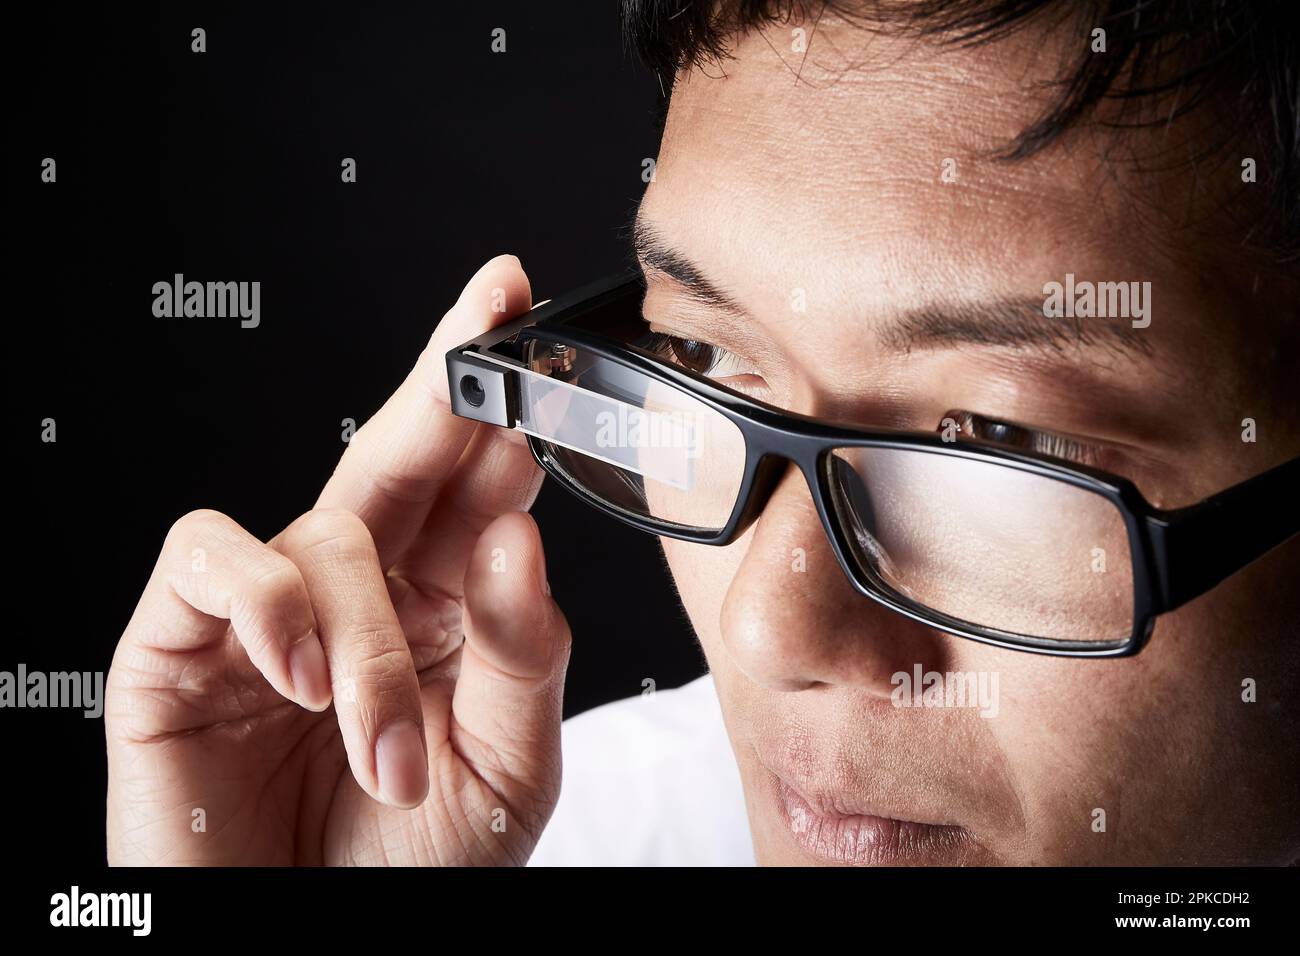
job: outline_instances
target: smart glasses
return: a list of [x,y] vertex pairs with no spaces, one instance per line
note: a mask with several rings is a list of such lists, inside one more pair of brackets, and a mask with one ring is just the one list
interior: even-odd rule
[[447,366],[453,412],[460,416],[524,432],[540,466],[572,493],[599,510],[649,533],[712,545],[729,545],[755,520],[790,463],[801,469],[839,564],[859,592],[906,617],[956,636],[1006,648],[1059,656],[1118,657],[1138,652],[1150,637],[1156,616],[1194,599],[1300,531],[1300,511],[1292,501],[1300,474],[1299,458],[1187,508],[1158,510],[1126,479],[1031,452],[925,433],[868,431],[827,423],[759,402],[667,360],[647,346],[649,329],[641,314],[645,279],[635,272],[611,277],[551,302],[448,353]]

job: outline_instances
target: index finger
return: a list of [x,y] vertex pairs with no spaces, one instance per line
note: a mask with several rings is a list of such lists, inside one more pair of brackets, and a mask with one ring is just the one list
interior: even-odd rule
[[445,352],[531,309],[531,289],[517,257],[504,254],[489,261],[471,278],[454,306],[444,315],[411,372],[382,408],[356,432],[314,507],[346,509],[359,516],[371,532],[383,567],[387,569],[414,539],[438,494],[479,424],[452,414],[446,381]]

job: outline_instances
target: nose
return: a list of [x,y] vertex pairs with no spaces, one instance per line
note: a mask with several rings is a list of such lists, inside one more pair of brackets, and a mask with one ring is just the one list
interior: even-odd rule
[[948,653],[945,638],[859,593],[840,567],[822,524],[804,474],[790,465],[776,482],[761,514],[747,535],[748,543],[722,604],[719,620],[723,642],[735,665],[755,683],[775,690],[798,691],[821,685],[849,686],[886,699],[893,689],[890,676],[901,671],[910,673],[915,663],[941,667]]

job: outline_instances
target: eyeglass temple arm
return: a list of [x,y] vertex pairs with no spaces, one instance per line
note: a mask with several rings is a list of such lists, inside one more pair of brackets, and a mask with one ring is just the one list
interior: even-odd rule
[[1300,457],[1226,490],[1198,504],[1182,509],[1154,514],[1146,518],[1153,556],[1161,612],[1172,610],[1198,597],[1300,531],[1300,508],[1296,501],[1296,491],[1300,484]]

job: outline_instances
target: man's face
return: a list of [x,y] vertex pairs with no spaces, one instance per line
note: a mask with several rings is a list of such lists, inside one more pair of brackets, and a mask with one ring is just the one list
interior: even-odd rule
[[[953,410],[991,421],[982,437],[1004,436],[1126,476],[1160,507],[1188,505],[1300,453],[1295,421],[1283,415],[1265,294],[1252,292],[1254,272],[1222,263],[1174,219],[1198,217],[1185,166],[1156,162],[1155,174],[1101,159],[1105,136],[1083,132],[1033,159],[1008,164],[985,158],[1037,118],[1043,103],[1025,91],[1057,65],[1058,50],[1042,36],[1025,34],[988,49],[958,51],[822,21],[807,56],[791,52],[789,32],[744,35],[724,66],[678,77],[654,181],[642,202],[641,222],[744,310],[736,315],[704,302],[677,280],[649,267],[646,315],[656,328],[727,350],[712,375],[762,400],[801,413],[863,426],[935,431]],[[1158,623],[1149,646],[1135,658],[1093,661],[1038,656],[979,645],[927,629],[857,594],[835,561],[800,471],[790,468],[755,525],[730,548],[662,542],[680,594],[708,658],[742,775],[759,862],[1091,864],[1287,862],[1300,856],[1300,771],[1294,754],[1300,663],[1294,541]],[[1037,335],[946,335],[940,323],[924,335],[900,336],[897,317],[959,304],[1043,299],[1043,285],[1068,275],[1100,281],[1150,282],[1150,325],[1113,341],[1102,333],[1055,347]],[[996,682],[997,709],[894,706],[894,674],[977,673]],[[1123,141],[1122,150],[1187,153],[1168,131]],[[1242,441],[1245,418],[1255,419],[1258,441]],[[1255,681],[1257,701],[1242,700],[1246,681]]]

